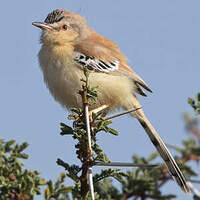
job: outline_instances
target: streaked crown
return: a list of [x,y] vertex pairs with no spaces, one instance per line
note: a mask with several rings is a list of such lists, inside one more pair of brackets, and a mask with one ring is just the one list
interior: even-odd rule
[[49,24],[53,24],[53,23],[61,21],[64,17],[65,15],[64,14],[64,10],[62,9],[57,9],[53,11],[54,12],[49,13],[44,22]]

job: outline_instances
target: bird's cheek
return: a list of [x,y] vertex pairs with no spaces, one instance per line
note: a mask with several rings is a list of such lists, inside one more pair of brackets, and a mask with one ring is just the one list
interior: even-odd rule
[[41,42],[44,44],[48,44],[50,42],[50,38],[51,38],[47,31],[43,31],[41,35]]
[[76,39],[77,35],[71,32],[70,32],[63,34],[60,38],[61,40],[61,37],[63,41],[68,42],[72,42]]

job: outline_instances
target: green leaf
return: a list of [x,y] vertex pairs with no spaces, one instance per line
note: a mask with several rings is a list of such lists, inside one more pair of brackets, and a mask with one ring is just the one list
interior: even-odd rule
[[70,114],[70,116],[69,114],[67,118],[70,120],[75,120],[76,119],[76,115],[72,114]]
[[77,182],[79,181],[79,177],[75,174],[69,173],[66,175],[74,181]]
[[193,200],[200,200],[200,197],[196,195],[194,195],[193,198]]
[[44,179],[39,179],[39,183],[38,181],[39,185],[46,185],[47,183],[48,182]]
[[19,158],[28,159],[29,155],[28,157],[28,154],[22,153],[21,153],[17,154],[18,159]]
[[108,132],[116,136],[119,135],[119,132],[116,130],[112,128],[110,128],[109,127]]
[[9,152],[11,148],[11,147],[15,142],[15,140],[11,140],[5,143],[5,152]]
[[82,110],[81,108],[71,108],[71,112],[78,114],[81,114]]
[[54,193],[53,182],[51,180],[47,182],[47,183],[49,190],[50,194],[53,194]]
[[188,103],[192,106],[194,106],[195,102],[194,99],[190,98],[188,98]]
[[191,98],[188,98],[188,103],[191,105],[194,110],[196,115],[199,115],[200,113],[200,94],[199,92],[196,96],[197,102],[195,102],[195,100]]
[[73,132],[73,129],[69,126],[63,123],[60,123],[61,129],[61,133],[59,134],[64,135],[70,135],[71,134],[72,136]]
[[67,186],[69,187],[64,187],[59,189],[57,192],[59,194],[66,194],[70,192],[72,192],[72,191],[74,187],[72,186]]
[[195,113],[195,115],[199,115],[200,113],[200,108],[196,108]]
[[23,142],[25,143],[22,143],[19,147],[18,151],[19,153],[26,149],[29,145],[27,142]]

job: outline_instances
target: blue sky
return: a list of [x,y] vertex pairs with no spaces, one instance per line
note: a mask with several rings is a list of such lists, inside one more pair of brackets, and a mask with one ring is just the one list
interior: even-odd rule
[[[185,0],[146,0],[108,1],[76,0],[72,1],[64,0],[55,1],[51,0],[17,1],[8,0],[1,3],[2,8],[0,14],[1,21],[0,42],[1,63],[0,72],[0,123],[0,134],[3,139],[15,139],[19,142],[28,141],[30,145],[26,152],[30,154],[30,159],[25,163],[25,167],[32,169],[40,169],[42,176],[48,179],[55,179],[63,169],[55,164],[57,157],[72,163],[77,163],[74,148],[74,141],[69,137],[59,137],[59,122],[65,122],[69,123],[66,119],[67,113],[51,96],[45,86],[37,58],[37,54],[40,48],[39,40],[40,30],[30,25],[34,21],[43,21],[48,13],[57,8],[63,8],[73,12],[77,12],[86,17],[89,24],[99,33],[117,43],[128,58],[132,68],[146,81],[154,93],[149,94],[147,98],[139,97],[146,114],[165,142],[172,144],[181,145],[181,140],[187,138],[182,117],[183,112],[193,112],[187,102],[187,97],[193,97],[199,90],[200,59],[199,55],[200,49],[200,14],[199,10],[200,1],[196,0],[191,1]],[[112,161],[123,161],[129,162],[134,152],[142,156],[147,156],[155,149],[142,129],[135,119],[126,116],[114,120],[113,126],[120,131],[120,135],[116,137],[105,134],[99,136],[99,142]],[[171,191],[177,194],[180,200],[188,199],[173,181],[162,190],[166,192]]]

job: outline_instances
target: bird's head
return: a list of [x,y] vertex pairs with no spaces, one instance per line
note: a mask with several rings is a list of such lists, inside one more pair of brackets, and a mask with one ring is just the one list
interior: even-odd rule
[[44,22],[34,22],[32,23],[33,25],[42,29],[41,42],[42,43],[46,45],[51,45],[56,44],[61,45],[67,43],[72,43],[76,41],[81,38],[88,37],[86,36],[90,33],[87,30],[87,23],[85,18],[81,16],[67,11],[62,9],[57,9],[50,13],[49,13]]

